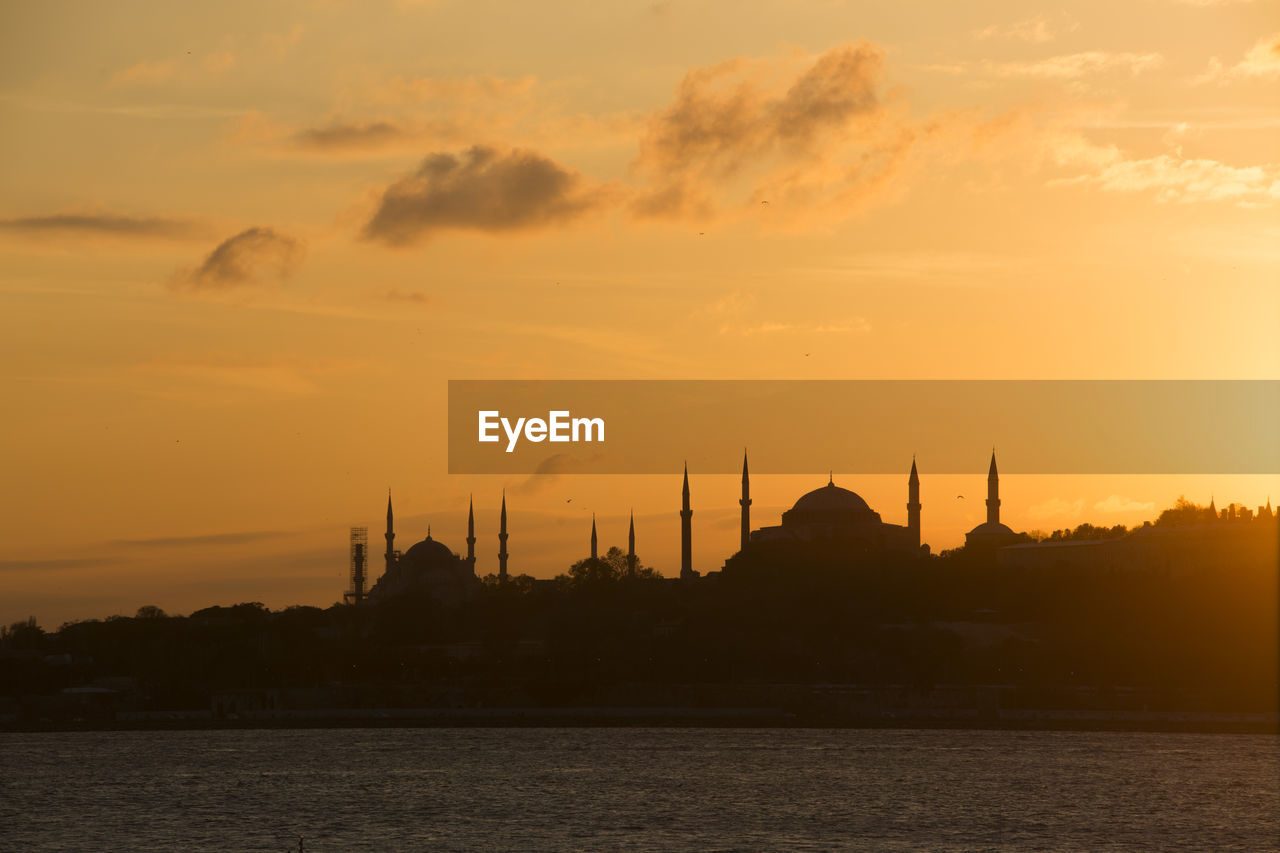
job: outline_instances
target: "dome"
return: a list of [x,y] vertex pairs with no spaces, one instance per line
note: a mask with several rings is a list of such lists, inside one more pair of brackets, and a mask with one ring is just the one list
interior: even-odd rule
[[1012,529],[1002,523],[996,522],[984,522],[973,529],[966,535],[971,536],[989,536],[993,535],[1010,536],[1014,535]]
[[791,509],[783,513],[782,522],[784,527],[793,528],[812,525],[828,527],[850,528],[872,523],[880,523],[880,518],[858,494],[829,482],[826,486],[812,491],[799,498]]
[[405,553],[401,560],[422,566],[443,565],[453,562],[457,559],[451,550],[441,542],[434,540],[429,535],[426,539],[419,542],[410,547]]
[[867,503],[857,494],[849,490],[836,486],[830,481],[826,486],[812,491],[799,498],[793,507],[793,511],[810,512],[851,512],[862,513],[871,511]]

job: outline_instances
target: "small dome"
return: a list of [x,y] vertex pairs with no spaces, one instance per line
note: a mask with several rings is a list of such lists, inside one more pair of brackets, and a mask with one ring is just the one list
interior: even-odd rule
[[972,536],[1014,535],[1014,532],[1007,526],[1002,523],[984,522],[971,530],[967,535]]

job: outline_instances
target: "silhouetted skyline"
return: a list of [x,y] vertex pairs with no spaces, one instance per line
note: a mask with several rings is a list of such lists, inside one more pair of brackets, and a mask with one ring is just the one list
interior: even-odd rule
[[[464,544],[468,496],[475,493],[477,564],[494,561],[497,510],[507,489],[511,564],[564,566],[577,556],[563,532],[596,513],[600,546],[624,544],[631,509],[647,560],[669,569],[681,565],[679,527],[665,482],[447,475],[444,397],[448,379],[779,379],[1272,378],[1280,357],[1275,259],[1274,13],[1266,3],[1089,5],[1043,15],[1011,2],[923,11],[913,6],[633,3],[583,11],[556,1],[487,15],[466,4],[394,3],[149,8],[147,26],[96,2],[6,8],[10,83],[0,107],[12,162],[0,184],[0,253],[6,302],[0,375],[16,401],[3,452],[6,556],[0,562],[0,622],[35,615],[47,623],[131,610],[142,600],[187,612],[215,599],[322,603],[346,582],[349,526],[381,527],[369,509],[391,485],[402,535]],[[1184,494],[1203,503],[1213,492],[1255,507],[1280,493],[1275,477],[1002,479],[1002,519],[1020,518],[1018,529],[1133,522]],[[741,543],[738,477],[702,478],[697,465],[692,564],[710,565]],[[968,481],[927,477],[921,488],[930,545],[954,548],[985,514]],[[757,526],[813,487],[808,479],[754,473],[751,512]],[[837,478],[898,523],[903,503],[900,477],[852,478],[832,459]],[[728,466],[748,438],[725,437]]]

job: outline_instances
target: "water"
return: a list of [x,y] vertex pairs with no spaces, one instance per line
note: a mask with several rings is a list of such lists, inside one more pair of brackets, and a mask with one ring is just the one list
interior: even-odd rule
[[0,734],[0,848],[17,851],[124,850],[296,851],[298,834],[306,835],[306,851],[415,850],[448,851],[537,850],[673,851],[856,850],[880,851],[1095,850],[1280,851],[1280,738],[1264,735],[963,731],[647,729],[423,729]]

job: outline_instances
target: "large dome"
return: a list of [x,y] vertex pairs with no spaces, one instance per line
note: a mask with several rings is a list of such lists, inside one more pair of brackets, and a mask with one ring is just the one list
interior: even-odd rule
[[793,507],[793,511],[810,512],[854,512],[859,513],[871,511],[869,505],[855,492],[836,486],[830,481],[826,486],[812,491],[799,498]]
[[431,538],[429,534],[426,539],[419,542],[410,547],[402,559],[414,565],[425,567],[440,565],[449,565],[458,559],[445,544]]
[[826,486],[812,491],[799,498],[791,509],[783,513],[782,526],[790,528],[814,525],[825,527],[849,528],[872,523],[880,523],[880,518],[858,494],[829,482]]

